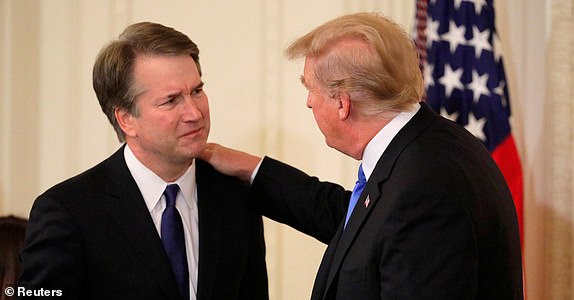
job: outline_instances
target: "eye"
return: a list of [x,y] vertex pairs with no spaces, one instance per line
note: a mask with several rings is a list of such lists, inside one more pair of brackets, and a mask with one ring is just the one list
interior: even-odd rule
[[175,103],[176,103],[179,97],[178,95],[171,95],[167,97],[166,97],[164,101],[159,105],[161,106],[171,105]]
[[201,94],[203,91],[203,87],[199,87],[197,88],[193,90],[192,90],[191,94],[192,96]]
[[194,88],[191,92],[190,94],[193,98],[194,97],[201,95],[203,93],[204,83],[202,82]]

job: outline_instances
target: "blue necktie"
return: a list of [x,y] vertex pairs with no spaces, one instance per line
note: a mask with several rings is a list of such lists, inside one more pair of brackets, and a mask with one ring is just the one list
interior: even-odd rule
[[346,226],[348,221],[357,202],[365,186],[366,182],[366,178],[362,168],[362,164],[361,164],[358,171],[358,180],[357,180],[351,196],[345,221],[345,228]]
[[179,191],[179,186],[176,184],[169,184],[164,191],[166,202],[166,207],[162,215],[161,226],[161,238],[177,282],[181,295],[186,299],[190,299],[189,276],[188,265],[186,256],[186,252],[184,232],[181,216],[175,206],[177,195]]

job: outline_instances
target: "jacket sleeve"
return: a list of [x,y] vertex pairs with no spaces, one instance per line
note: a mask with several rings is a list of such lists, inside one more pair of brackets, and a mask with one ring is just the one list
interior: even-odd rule
[[247,266],[245,273],[250,275],[243,277],[241,287],[242,285],[240,299],[261,300],[269,300],[268,287],[268,281],[265,257],[266,250],[265,243],[262,217],[259,215],[254,215],[252,218],[252,223],[249,241],[249,248]]
[[272,219],[290,226],[297,230],[309,235],[326,244],[331,240],[345,215],[351,193],[337,184],[319,181],[317,177],[312,177],[297,169],[273,159],[265,157],[252,185],[250,197],[250,203],[255,210]]

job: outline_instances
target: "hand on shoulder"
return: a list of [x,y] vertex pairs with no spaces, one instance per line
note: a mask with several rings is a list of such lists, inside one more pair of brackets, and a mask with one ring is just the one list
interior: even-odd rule
[[227,175],[236,177],[249,183],[251,175],[261,160],[262,158],[245,152],[225,147],[216,143],[207,143],[205,150],[197,157],[209,163],[219,172]]

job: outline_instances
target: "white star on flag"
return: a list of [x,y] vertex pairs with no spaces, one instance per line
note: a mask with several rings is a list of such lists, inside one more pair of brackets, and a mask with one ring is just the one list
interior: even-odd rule
[[498,83],[500,84],[493,90],[494,94],[499,95],[501,98],[501,104],[505,107],[508,105],[507,100],[505,96],[504,91],[505,82],[506,81],[502,80]]
[[425,33],[427,37],[427,46],[432,44],[432,42],[440,40],[440,36],[438,34],[439,25],[439,21],[434,21],[436,20],[429,19],[427,22],[427,26],[425,32]]
[[445,93],[447,97],[450,97],[454,88],[461,90],[463,90],[464,87],[461,80],[463,69],[461,68],[453,71],[450,65],[446,63],[443,77],[440,78],[439,81],[445,88]]
[[457,26],[455,22],[454,21],[450,21],[450,27],[448,32],[441,35],[442,40],[449,42],[450,48],[450,52],[454,54],[456,49],[459,45],[464,45],[466,44],[466,40],[464,36],[465,32],[465,27],[461,25],[462,26]]
[[487,87],[488,75],[487,73],[482,74],[484,75],[479,76],[477,71],[473,69],[472,74],[472,82],[467,86],[472,90],[473,94],[473,99],[476,104],[479,100],[481,95],[490,95],[490,91]]
[[459,114],[457,111],[455,111],[451,114],[450,115],[444,106],[440,108],[440,115],[454,122],[456,122]]
[[434,78],[432,75],[434,69],[435,68],[431,65],[426,64],[424,68],[424,74],[423,76],[425,89],[432,85],[434,85]]
[[485,118],[476,119],[476,118],[473,113],[470,113],[468,117],[468,123],[465,127],[467,130],[482,141],[484,142],[486,139],[486,137],[484,133],[484,127],[486,120]]
[[479,59],[482,52],[482,50],[486,50],[491,51],[492,47],[488,40],[490,35],[490,31],[487,29],[481,32],[476,26],[473,26],[473,37],[469,42],[468,40],[468,44],[475,47],[475,56],[478,60]]

